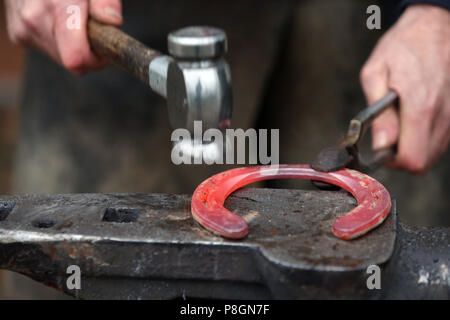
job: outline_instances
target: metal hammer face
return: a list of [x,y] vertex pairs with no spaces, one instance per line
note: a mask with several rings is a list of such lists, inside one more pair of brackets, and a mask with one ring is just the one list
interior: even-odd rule
[[232,97],[230,69],[223,56],[227,48],[226,35],[222,30],[209,27],[187,27],[169,34],[168,39],[168,45],[170,56],[160,56],[152,60],[149,66],[149,83],[152,89],[167,99],[168,110],[170,122],[173,128],[187,128],[192,134],[194,129],[194,121],[202,121],[202,129],[216,128],[224,130],[230,126],[232,107]]

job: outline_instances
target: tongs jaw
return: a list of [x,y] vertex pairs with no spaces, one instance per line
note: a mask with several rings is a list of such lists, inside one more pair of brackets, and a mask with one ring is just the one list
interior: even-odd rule
[[314,170],[326,172],[335,171],[345,168],[351,168],[362,172],[369,173],[374,171],[395,156],[397,147],[394,146],[375,152],[369,161],[364,161],[361,156],[359,150],[360,143],[365,133],[372,123],[375,118],[382,112],[397,101],[399,95],[394,91],[389,91],[385,96],[370,106],[363,110],[354,118],[351,121],[346,135],[340,144],[324,148],[320,151],[315,159],[310,165]]

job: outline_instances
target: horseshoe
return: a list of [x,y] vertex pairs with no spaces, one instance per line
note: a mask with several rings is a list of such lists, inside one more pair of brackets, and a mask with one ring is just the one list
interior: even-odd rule
[[357,171],[345,168],[334,172],[320,172],[313,169],[308,165],[297,165],[260,166],[236,168],[214,175],[200,184],[194,192],[191,203],[191,211],[194,219],[204,227],[217,235],[232,239],[240,239],[246,236],[248,232],[248,225],[243,218],[229,211],[223,206],[226,199],[232,192],[246,185],[263,180],[276,179],[286,179],[291,178],[316,180],[339,186],[351,193],[358,202],[358,206],[343,216],[334,221],[332,229],[334,235],[345,240],[357,238],[382,223],[390,212],[391,204],[390,195],[383,185],[374,179]]

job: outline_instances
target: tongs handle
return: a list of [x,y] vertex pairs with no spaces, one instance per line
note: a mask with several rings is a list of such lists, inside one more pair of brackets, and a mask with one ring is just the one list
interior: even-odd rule
[[369,128],[375,118],[398,100],[398,94],[391,89],[387,94],[377,101],[360,112],[351,120],[348,132],[343,142],[343,144],[348,150],[355,160],[353,163],[355,168],[364,172],[372,172],[376,170],[381,166],[394,157],[397,151],[397,147],[396,145],[377,151],[369,161],[363,161],[360,156],[358,150],[359,144],[368,128]]
[[393,145],[393,146],[374,152],[370,160],[363,160],[359,154],[354,157],[359,157],[358,164],[354,169],[368,174],[372,173],[377,170],[390,160],[394,158],[397,152],[397,145]]
[[397,93],[391,89],[387,94],[359,113],[354,119],[358,120],[364,123],[370,123],[382,112],[394,102],[398,97]]
[[389,107],[397,100],[398,96],[396,92],[391,89],[387,94],[363,110],[358,113],[350,122],[349,130],[344,141],[350,145],[358,144],[362,139],[366,131],[370,126],[375,118],[381,113]]

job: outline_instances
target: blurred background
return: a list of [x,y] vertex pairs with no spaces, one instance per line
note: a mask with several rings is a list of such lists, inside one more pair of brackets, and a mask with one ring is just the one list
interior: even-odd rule
[[[21,76],[23,71],[24,57],[23,49],[14,45],[9,41],[5,21],[5,12],[3,2],[0,6],[0,194],[9,194],[11,189],[12,160],[14,155],[14,148],[17,138],[18,113],[19,96],[21,80]],[[0,271],[0,299],[8,297],[2,293],[5,285],[4,277],[5,271]]]
[[[229,62],[232,70],[233,88],[236,100],[233,119],[235,127],[280,128],[281,163],[308,163],[322,147],[337,142],[344,133],[351,117],[366,105],[359,83],[359,72],[377,40],[388,27],[395,15],[392,5],[385,1],[329,0],[316,1],[304,0],[292,10],[273,1],[244,1],[223,6],[199,1],[191,1],[196,4],[180,11],[183,1],[176,1],[167,8],[157,2],[140,1],[134,13],[129,13],[125,2],[125,31],[164,52],[167,32],[182,25],[197,24],[212,24],[226,30],[229,38]],[[174,179],[168,179],[163,169],[148,170],[148,157],[138,160],[146,164],[141,167],[131,156],[139,145],[133,146],[133,142],[147,139],[146,134],[159,134],[163,138],[156,145],[164,156],[154,167],[167,165],[170,145],[166,142],[170,129],[163,101],[158,100],[159,107],[151,110],[144,103],[135,105],[136,115],[122,112],[119,103],[124,103],[124,109],[131,110],[124,94],[106,84],[100,84],[108,93],[109,101],[103,105],[102,98],[90,93],[103,75],[111,79],[120,79],[129,97],[138,92],[148,96],[146,88],[136,85],[137,81],[119,70],[109,68],[97,74],[80,77],[73,77],[38,53],[25,54],[23,49],[10,43],[5,26],[4,7],[0,4],[0,195],[15,192],[47,192],[54,193],[77,192],[154,192],[189,193],[192,186],[204,179],[194,170],[189,179],[174,168]],[[39,96],[48,97],[48,101],[64,101],[59,110],[83,119],[82,126],[73,130],[70,118],[51,134],[54,138],[68,135],[75,138],[79,132],[88,133],[81,138],[93,143],[91,150],[106,153],[116,147],[126,159],[105,156],[95,163],[86,155],[75,148],[76,160],[69,169],[74,171],[73,176],[50,176],[45,166],[30,172],[30,165],[18,166],[13,159],[17,155],[19,130],[19,107],[23,88],[37,87],[30,93],[37,96],[41,74],[60,77],[57,92],[41,92]],[[405,224],[416,226],[450,226],[450,202],[447,197],[450,186],[450,156],[449,151],[427,176],[416,177],[404,172],[394,172],[384,169],[376,173],[375,178],[382,182],[397,199],[400,217]],[[19,290],[0,270],[0,298],[59,297],[54,289],[40,294],[40,285],[31,284],[34,294]],[[380,4],[383,9],[382,31],[369,31],[366,27],[366,7],[371,4]],[[113,136],[106,145],[99,134],[97,121],[111,121],[110,128],[130,129],[133,138]],[[168,12],[175,17],[172,22],[162,17],[147,22],[154,35],[146,40],[144,30],[140,29],[138,20],[147,21],[146,12]],[[37,182],[33,184],[20,183],[13,189],[13,170],[19,176],[35,176]],[[25,56],[33,58],[34,69],[28,69],[27,81],[22,81]],[[79,93],[77,101],[65,100],[64,88],[72,88]],[[166,185],[156,180],[157,189],[144,184],[153,176],[161,175]],[[274,182],[269,187],[307,187],[295,181],[281,184]],[[43,156],[58,158],[59,154],[52,154],[51,144],[42,143],[48,148]],[[28,148],[25,143],[20,154],[32,163],[34,155],[27,156]],[[33,113],[21,124],[33,123]],[[47,116],[51,117],[51,110],[38,109]],[[79,175],[89,179],[77,185]],[[107,181],[95,180],[96,173]],[[134,14],[135,20],[126,18],[127,14]],[[30,107],[34,99],[28,99],[25,103]],[[219,14],[210,17],[208,9]],[[272,20],[266,20],[267,13],[272,13]],[[41,138],[31,131],[26,134]],[[53,184],[57,177],[62,182]],[[226,20],[231,14],[235,20]],[[261,112],[248,112],[252,108]],[[289,112],[279,112],[289,107]],[[141,126],[142,132],[134,129]],[[70,171],[63,167],[64,174]]]
[[14,146],[17,138],[17,129],[18,109],[20,86],[20,82],[23,69],[23,49],[14,45],[9,41],[5,23],[4,5],[0,5],[0,193],[3,194],[9,193],[11,185],[11,169]]

